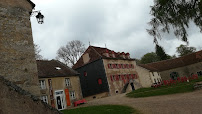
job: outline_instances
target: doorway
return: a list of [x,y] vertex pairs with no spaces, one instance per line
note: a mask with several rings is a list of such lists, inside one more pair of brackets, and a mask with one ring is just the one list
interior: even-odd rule
[[62,110],[66,108],[66,104],[64,95],[64,91],[62,90],[59,90],[55,91],[55,92],[56,106],[58,110]]
[[130,83],[132,90],[135,90],[134,84],[132,83]]

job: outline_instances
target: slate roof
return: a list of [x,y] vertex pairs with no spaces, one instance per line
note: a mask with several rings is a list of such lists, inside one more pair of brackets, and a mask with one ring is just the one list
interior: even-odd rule
[[159,71],[159,72],[167,70],[176,68],[185,66],[200,62],[202,61],[202,50],[188,55],[185,55],[185,56],[173,59],[166,60],[152,63],[146,64],[141,64],[138,66],[140,66],[147,69],[151,71]]
[[31,0],[27,0],[32,6],[33,9],[35,6],[35,5]]
[[70,68],[64,64],[56,60],[50,60],[52,61],[44,60],[37,60],[37,64],[38,74],[39,78],[43,78],[58,77],[64,77],[73,76],[77,76],[80,74],[74,70]]
[[[119,55],[123,54],[123,52],[121,53],[115,52],[112,50],[105,48],[93,46],[89,46],[87,49],[77,62],[77,63],[71,68],[76,69],[90,63],[100,59],[108,59],[123,60],[127,60],[132,61],[136,59],[131,59],[123,58]],[[88,53],[90,58],[89,62],[85,64],[84,64],[82,56],[85,54]],[[107,52],[106,51],[110,54],[113,53],[115,54],[115,58],[111,57],[112,56],[108,57],[103,54]],[[130,53],[125,53],[128,54]]]

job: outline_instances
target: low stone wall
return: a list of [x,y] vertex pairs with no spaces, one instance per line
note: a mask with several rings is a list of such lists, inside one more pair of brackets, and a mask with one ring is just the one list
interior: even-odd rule
[[202,82],[196,82],[198,83],[194,84],[194,88],[195,90],[199,90],[202,89]]
[[43,102],[37,97],[31,94],[27,91],[24,90],[18,86],[9,81],[5,79],[3,78],[5,77],[0,76],[0,91],[1,89],[0,96],[0,105],[1,103],[0,110],[0,114],[63,114],[57,110],[58,109],[53,108],[49,105]]

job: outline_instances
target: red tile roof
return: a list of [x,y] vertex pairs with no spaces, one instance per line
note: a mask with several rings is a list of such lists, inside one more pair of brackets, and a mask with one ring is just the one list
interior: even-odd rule
[[166,60],[152,63],[146,64],[144,64],[138,65],[145,68],[151,71],[163,71],[176,68],[185,66],[200,62],[201,62],[202,58],[202,50],[188,55],[185,55],[185,56],[173,59]]
[[[112,50],[110,50],[106,48],[99,47],[93,46],[89,46],[87,49],[77,62],[77,63],[71,68],[76,69],[90,63],[99,59],[115,59],[130,60],[135,60],[133,59],[129,59],[125,58],[125,59],[121,57],[121,54],[129,55],[129,53],[125,53],[123,52],[121,53],[115,52]],[[82,56],[85,54],[88,53],[90,58],[89,62],[85,64],[84,64]],[[114,53],[115,54],[115,58],[110,56],[108,57],[104,55],[104,53],[108,53],[110,54]]]
[[70,68],[64,64],[56,60],[50,60],[52,61],[44,60],[37,60],[37,64],[38,74],[39,78],[57,77],[61,77],[76,76],[80,74],[74,70]]

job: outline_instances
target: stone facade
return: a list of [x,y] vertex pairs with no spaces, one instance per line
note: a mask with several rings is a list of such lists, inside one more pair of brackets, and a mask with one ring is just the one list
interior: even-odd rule
[[[136,71],[136,65],[135,60],[130,60],[132,59],[127,60],[115,59],[103,59],[103,62],[105,70],[108,83],[109,87],[109,91],[110,95],[115,95],[121,93],[122,93],[123,90],[125,85],[130,81],[127,79],[126,75],[130,75],[131,74],[136,75],[136,78],[129,83],[133,83],[136,90],[137,89],[141,87],[141,86],[138,73]],[[125,65],[132,65],[135,67],[127,68],[114,68],[112,69],[107,66],[111,64],[112,65],[122,65],[120,64]],[[129,84],[128,87],[127,87],[125,92],[129,92],[132,91],[132,88]],[[117,75],[120,76],[118,80],[114,79],[111,78],[115,78],[112,76],[115,76],[116,77]],[[121,76],[124,76],[124,78],[123,80]]]
[[187,76],[187,77],[192,75],[193,74],[198,74],[196,75],[201,76],[202,74],[199,72],[202,72],[202,62],[198,62],[198,63],[193,64],[181,67],[176,68],[163,71],[160,72],[161,75],[163,80],[167,80],[171,79],[170,74],[173,72],[177,72],[180,78],[181,77]]
[[139,75],[139,79],[142,86],[143,87],[151,87],[152,83],[151,75],[150,74],[149,70],[144,68],[137,65],[136,69],[137,67],[137,71]]
[[29,92],[22,89],[16,85],[0,76],[0,89],[1,87],[0,98],[1,96],[0,102],[1,106],[0,107],[0,114],[61,114],[59,111],[54,108],[53,108],[45,103],[44,103],[37,97],[29,93]]
[[1,0],[0,3],[0,59],[0,75],[4,76],[7,79],[13,82],[24,89],[36,95],[39,95],[39,91],[38,80],[37,72],[36,61],[34,57],[34,50],[32,34],[30,19],[30,12],[32,11],[33,5],[34,4],[29,4],[31,3],[26,0]]

